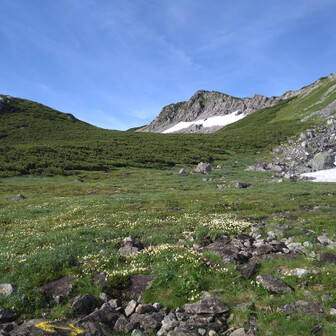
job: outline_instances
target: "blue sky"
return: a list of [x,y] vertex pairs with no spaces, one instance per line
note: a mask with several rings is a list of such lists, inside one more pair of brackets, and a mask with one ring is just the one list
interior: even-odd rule
[[290,89],[296,90],[336,71],[336,0],[116,0],[0,0],[0,93],[33,100],[64,112],[74,114],[77,118],[103,128],[123,130],[148,123],[154,119],[165,105],[188,99],[199,89],[214,90],[240,97],[246,97],[258,93],[268,96],[281,94]]

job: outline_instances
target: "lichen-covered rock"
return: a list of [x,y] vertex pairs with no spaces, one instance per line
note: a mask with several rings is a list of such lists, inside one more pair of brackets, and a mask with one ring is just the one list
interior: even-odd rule
[[8,296],[12,294],[15,290],[15,287],[13,285],[6,283],[4,284],[0,284],[0,294],[2,294]]
[[46,296],[51,296],[54,300],[57,303],[61,303],[60,302],[63,298],[68,297],[71,293],[73,288],[72,283],[74,282],[75,278],[76,277],[63,277],[63,278],[50,282],[43,286],[39,288],[40,292]]
[[294,291],[290,286],[283,281],[271,275],[267,274],[262,274],[258,276],[257,275],[256,281],[263,286],[270,292],[276,294],[280,294],[293,293]]
[[91,313],[98,305],[98,303],[95,297],[90,294],[87,294],[76,298],[75,299],[72,304],[72,306],[74,309],[78,314],[87,315]]
[[229,309],[223,302],[216,298],[208,298],[196,302],[191,304],[185,304],[184,307],[185,312],[189,314],[221,314],[225,313],[229,311]]
[[308,302],[300,300],[299,301],[290,303],[283,305],[282,306],[277,308],[277,312],[288,314],[311,314],[315,315],[324,313],[324,311],[322,303],[316,302]]
[[211,164],[200,162],[197,166],[195,170],[194,169],[194,173],[203,174],[207,174],[211,173],[212,169],[210,165]]

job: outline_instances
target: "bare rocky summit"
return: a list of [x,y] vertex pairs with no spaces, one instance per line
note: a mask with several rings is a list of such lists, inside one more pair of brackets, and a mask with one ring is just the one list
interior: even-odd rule
[[[284,98],[283,96],[279,97],[271,97],[269,98],[262,95],[256,94],[251,98],[237,98],[215,91],[211,91],[199,90],[187,101],[180,102],[175,104],[171,104],[163,108],[161,112],[155,120],[148,125],[137,130],[139,131],[148,132],[161,133],[179,122],[189,122],[201,119],[206,119],[210,117],[229,115],[233,113],[238,115],[242,114],[247,115],[265,107],[273,106]],[[200,125],[195,125],[179,131],[179,133],[213,133],[224,126],[203,127]]]

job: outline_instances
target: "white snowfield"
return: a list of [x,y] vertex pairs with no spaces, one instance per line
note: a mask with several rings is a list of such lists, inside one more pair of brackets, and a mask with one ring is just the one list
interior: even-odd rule
[[227,115],[211,117],[204,119],[198,120],[190,122],[181,122],[166,130],[161,133],[171,133],[176,132],[194,125],[203,125],[203,127],[221,126],[225,126],[235,122],[245,117],[247,115],[241,114],[237,115],[236,112]]
[[323,170],[307,173],[302,174],[302,176],[314,178],[313,182],[336,182],[336,168],[331,168],[333,169]]

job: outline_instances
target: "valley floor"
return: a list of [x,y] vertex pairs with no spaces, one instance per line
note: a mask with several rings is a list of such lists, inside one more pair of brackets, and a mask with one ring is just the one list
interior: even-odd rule
[[[251,162],[243,156],[220,162],[221,167],[206,175],[189,174],[194,167],[185,167],[188,174],[179,176],[177,168],[166,170],[121,168],[105,172],[80,172],[75,176],[35,177],[29,176],[0,179],[0,287],[9,289],[8,295],[0,294],[0,329],[3,335],[15,335],[19,323],[28,328],[35,328],[36,336],[45,331],[51,321],[64,319],[64,324],[53,330],[61,335],[75,335],[77,329],[83,331],[87,322],[104,315],[107,330],[125,332],[122,326],[139,317],[143,319],[157,318],[175,319],[174,328],[194,328],[206,315],[194,313],[188,304],[213,298],[219,313],[211,315],[212,322],[195,330],[195,335],[229,335],[236,329],[243,328],[252,335],[334,335],[336,328],[336,235],[335,230],[336,184],[305,181],[279,183],[270,174],[244,170]],[[107,314],[79,310],[75,300],[84,295],[92,295],[95,308],[110,299],[121,300],[111,311],[120,322],[107,325]],[[134,307],[147,304],[142,313],[132,311],[128,316],[126,310],[130,303],[129,290],[133,277],[140,274],[152,277],[151,286],[135,300]],[[56,279],[71,279],[71,290],[64,296],[56,298],[46,294],[45,286]],[[250,188],[235,188],[238,182],[251,183]],[[153,329],[164,334],[162,319]],[[43,319],[28,326],[26,322],[34,318]],[[143,322],[138,322],[137,328],[147,332]],[[10,200],[21,193],[26,199]],[[193,326],[181,323],[193,319]],[[214,333],[207,327],[213,322]],[[101,275],[102,281],[97,281],[97,274]]]

